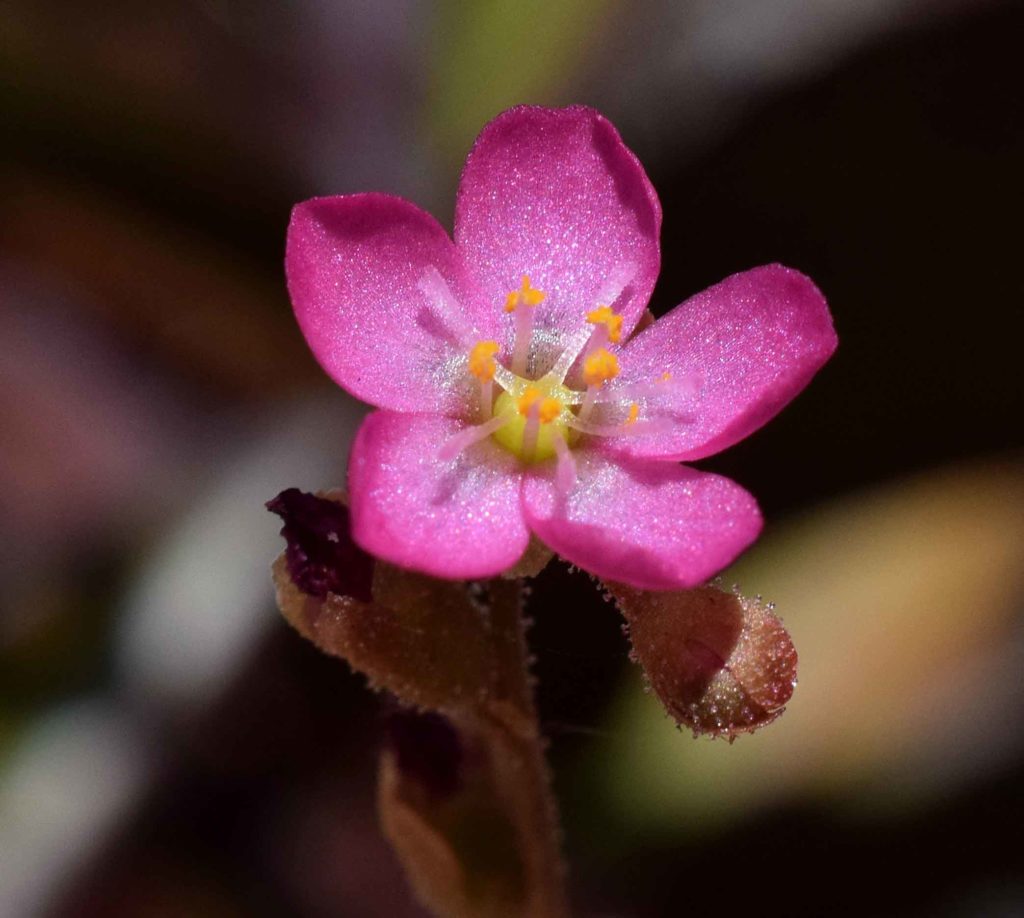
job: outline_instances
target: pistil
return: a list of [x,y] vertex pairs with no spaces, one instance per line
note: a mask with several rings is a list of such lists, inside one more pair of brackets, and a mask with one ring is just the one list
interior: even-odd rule
[[[525,423],[522,434],[522,456],[526,462],[534,462],[537,456],[537,446],[542,425],[550,424],[562,414],[563,408],[562,404],[558,399],[544,396],[541,390],[535,387],[529,387],[518,400],[517,407],[519,414],[525,417]],[[558,441],[561,437],[556,434],[553,440]]]
[[621,338],[623,320],[621,315],[615,314],[609,306],[602,305],[587,314],[587,322],[595,327],[591,338],[588,350],[592,352],[610,343],[617,344]]

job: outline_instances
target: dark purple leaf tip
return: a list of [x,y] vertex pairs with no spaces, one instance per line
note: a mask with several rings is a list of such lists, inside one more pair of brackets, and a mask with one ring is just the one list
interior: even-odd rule
[[323,599],[330,593],[346,596],[365,602],[370,602],[373,570],[373,558],[356,545],[351,538],[349,512],[343,504],[289,487],[267,503],[266,508],[280,517],[285,522],[280,534],[287,540],[286,561],[289,574],[296,585],[307,595]]
[[398,769],[405,778],[413,780],[434,797],[440,799],[450,797],[458,791],[462,784],[461,771],[463,752],[459,735],[449,720],[440,714],[428,712],[422,713],[400,708],[389,715],[387,723],[387,741],[394,754]]

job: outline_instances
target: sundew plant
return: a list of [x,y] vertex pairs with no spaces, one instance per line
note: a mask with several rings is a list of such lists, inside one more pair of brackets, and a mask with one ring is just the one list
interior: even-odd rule
[[399,703],[380,766],[380,817],[420,900],[441,915],[559,915],[567,913],[558,827],[531,690],[523,618],[523,583],[556,557],[591,574],[625,615],[635,658],[671,715],[698,733],[735,738],[778,717],[796,685],[796,652],[771,606],[707,583],[756,539],[763,523],[755,498],[733,480],[683,464],[715,454],[753,433],[799,393],[837,347],[826,301],[812,282],[793,268],[769,265],[734,274],[655,320],[646,308],[659,271],[661,210],[657,196],[640,163],[605,117],[586,107],[523,107],[510,109],[485,126],[467,158],[456,201],[453,236],[409,201],[377,193],[316,198],[296,206],[287,235],[286,274],[296,318],[320,366],[345,390],[374,407],[355,438],[343,487],[312,496],[289,488],[267,505],[283,518],[287,547],[274,569],[280,607],[292,625],[324,650],[342,657]]

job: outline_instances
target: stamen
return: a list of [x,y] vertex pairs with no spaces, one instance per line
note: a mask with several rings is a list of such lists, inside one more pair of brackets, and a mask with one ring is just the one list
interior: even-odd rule
[[543,301],[547,297],[546,293],[531,286],[529,275],[523,274],[521,280],[521,287],[508,293],[505,308],[506,312],[512,312],[522,305],[534,307]]
[[417,285],[419,289],[428,299],[435,315],[454,339],[464,343],[470,334],[462,318],[462,310],[447,282],[436,267],[430,266],[426,270]]
[[517,409],[521,415],[526,416],[537,401],[541,399],[542,395],[541,391],[534,386],[530,386],[520,395],[517,401]]
[[538,409],[540,421],[545,424],[554,421],[562,414],[563,406],[561,402],[557,399],[548,397],[542,400]]
[[539,398],[533,400],[524,412],[523,407],[523,402],[521,398],[519,406],[520,413],[526,415],[526,421],[522,436],[522,454],[525,462],[532,462],[535,456],[540,429]]
[[599,348],[586,358],[583,365],[583,377],[588,386],[600,386],[619,375],[620,370],[618,360],[614,354],[604,348]]
[[494,356],[499,350],[499,345],[493,341],[481,341],[476,343],[471,350],[468,359],[468,367],[470,374],[480,379],[480,396],[481,416],[486,419],[491,416],[491,411],[493,403],[493,380],[497,366]]
[[616,356],[604,348],[600,348],[585,358],[583,366],[583,377],[588,386],[578,416],[580,421],[585,423],[588,419],[597,399],[598,392],[605,383],[619,375],[619,365]]
[[468,363],[469,372],[482,381],[493,380],[497,364],[493,356],[501,349],[496,341],[480,341],[474,345],[469,354]]
[[485,423],[464,428],[446,441],[441,447],[437,456],[444,461],[453,459],[469,447],[489,437],[508,423],[512,419],[507,416],[495,416]]
[[524,274],[521,280],[521,287],[507,294],[505,312],[515,312],[515,342],[512,358],[512,371],[521,376],[526,372],[533,331],[535,307],[547,297],[546,293],[531,286],[529,276]]
[[542,390],[534,386],[529,386],[517,400],[517,409],[521,415],[528,416],[529,412],[536,406],[539,419],[542,423],[549,423],[557,419],[562,413],[564,409],[563,403],[559,399],[548,396],[543,396]]
[[587,323],[596,326],[595,332],[602,328],[609,343],[618,343],[621,338],[623,320],[621,315],[615,314],[609,306],[599,305],[597,309],[587,313]]
[[515,342],[512,359],[512,371],[519,375],[524,375],[527,369],[530,346],[532,341],[534,318],[535,310],[531,307],[516,309],[515,326]]
[[[565,410],[562,402],[549,396],[544,396],[539,388],[530,385],[516,401],[518,413],[526,418],[522,436],[522,449],[524,459],[529,462],[535,458],[541,427],[560,418]],[[556,435],[556,440],[561,438]]]
[[627,425],[632,425],[636,423],[639,415],[639,405],[636,401],[630,404],[628,417],[624,423]]

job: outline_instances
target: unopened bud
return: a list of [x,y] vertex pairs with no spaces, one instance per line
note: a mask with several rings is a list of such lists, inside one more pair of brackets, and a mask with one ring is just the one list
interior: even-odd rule
[[780,716],[796,687],[797,655],[791,639],[769,604],[711,587],[672,592],[646,592],[616,585],[610,588],[628,622],[634,658],[671,716],[697,733],[730,738],[757,729]]

